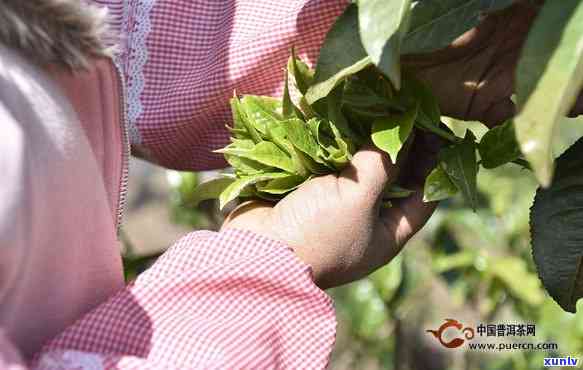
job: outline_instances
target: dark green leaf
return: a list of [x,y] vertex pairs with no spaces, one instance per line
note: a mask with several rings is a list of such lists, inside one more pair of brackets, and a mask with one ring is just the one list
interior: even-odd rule
[[420,108],[417,120],[424,120],[426,125],[432,125],[439,126],[441,118],[441,113],[437,99],[426,85],[412,76],[404,76],[404,85],[402,91],[403,94],[407,94],[413,97],[414,100],[420,104]]
[[368,109],[391,108],[395,107],[395,103],[375,91],[372,87],[367,84],[367,82],[357,77],[352,76],[352,78],[347,78],[343,96],[343,104],[351,106],[351,107]]
[[458,37],[479,23],[481,13],[504,8],[512,3],[512,0],[424,0],[415,2],[411,12],[409,31],[404,37],[401,49],[401,54],[425,53],[446,47]]
[[489,130],[482,138],[478,147],[481,159],[481,163],[484,168],[491,169],[513,161],[519,158],[521,154],[516,138],[513,121],[509,120],[502,125],[497,126]]
[[400,58],[401,42],[408,29],[408,21],[411,9],[411,0],[393,0],[389,1],[381,0],[358,0],[358,14],[362,44],[373,62],[387,76],[398,91],[401,85]]
[[443,148],[439,154],[440,165],[452,182],[461,191],[464,198],[475,211],[477,204],[477,173],[478,169],[476,157],[476,147],[474,135],[468,131],[464,140],[460,143]]
[[345,11],[336,21],[332,28],[328,33],[321,49],[316,68],[314,85],[310,87],[306,94],[307,103],[311,104],[324,97],[348,76],[365,68],[371,64],[371,61],[363,47],[360,38],[358,28],[358,8],[353,4],[347,7]]
[[569,111],[580,91],[583,81],[583,2],[571,0],[563,1],[546,1],[530,30],[527,40],[522,49],[522,54],[517,68],[516,85],[516,94],[519,113],[515,119],[516,133],[522,152],[530,163],[539,182],[544,186],[549,185],[552,179],[553,167],[552,143],[557,122]]
[[531,212],[531,230],[533,257],[543,284],[549,293],[564,310],[575,313],[577,299],[583,297],[583,138],[576,143],[557,160],[556,172],[552,185],[547,189],[539,188]]
[[373,123],[371,136],[374,144],[380,149],[388,153],[393,163],[396,163],[398,154],[411,133],[418,109],[417,107],[401,114],[393,114],[385,118],[379,119]]

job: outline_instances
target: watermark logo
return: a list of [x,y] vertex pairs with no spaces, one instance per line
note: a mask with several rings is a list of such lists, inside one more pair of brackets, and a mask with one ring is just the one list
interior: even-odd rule
[[555,358],[544,358],[544,367],[553,367],[557,366],[568,367],[577,367],[579,363],[579,359],[568,356],[569,357]]
[[[444,323],[436,330],[426,330],[426,332],[430,333],[439,341],[441,345],[447,348],[456,348],[462,346],[466,340],[470,340],[474,338],[474,329],[470,327],[466,327],[460,322],[454,319],[445,319],[445,323]],[[444,336],[447,329],[455,329],[459,332],[462,337],[457,336],[454,338],[446,342]]]
[[[476,326],[466,326],[459,321],[454,319],[445,319],[445,321],[438,329],[426,331],[435,337],[438,342],[444,347],[450,349],[455,349],[467,343],[467,349],[473,351],[512,351],[516,350],[521,351],[558,351],[558,347],[557,343],[549,342],[534,342],[526,337],[535,337],[536,333],[536,329],[534,324],[511,323],[489,324],[480,323]],[[565,363],[569,364],[578,359],[574,358],[563,359],[561,364]],[[549,363],[554,363],[554,359],[549,359]],[[475,336],[476,340],[470,342]]]

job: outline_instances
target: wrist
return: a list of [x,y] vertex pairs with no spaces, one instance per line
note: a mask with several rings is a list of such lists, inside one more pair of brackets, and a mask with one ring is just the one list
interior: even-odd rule
[[326,284],[324,277],[326,268],[325,263],[327,259],[322,254],[323,251],[319,248],[312,248],[313,242],[305,240],[296,228],[289,229],[282,225],[286,222],[277,222],[277,217],[271,204],[255,201],[251,201],[243,203],[230,213],[221,227],[221,231],[232,229],[246,230],[281,243],[289,247],[296,257],[305,265],[310,269],[312,280],[320,289],[326,289],[334,285],[332,284]]
[[294,246],[290,245],[290,247],[298,259],[307,266],[308,266],[311,272],[311,276],[314,284],[323,289],[329,288],[322,282],[323,270],[321,264],[310,247],[306,247]]

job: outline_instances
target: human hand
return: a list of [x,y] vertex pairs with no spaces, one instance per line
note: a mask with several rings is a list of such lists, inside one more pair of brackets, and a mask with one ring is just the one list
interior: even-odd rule
[[[262,202],[248,202],[241,205],[226,219],[223,229],[230,228],[246,229],[284,242],[293,248],[298,257],[312,267],[316,284],[324,289],[344,284],[362,278],[387,263],[400,252],[403,246],[425,223],[433,212],[436,203],[423,203],[421,185],[428,171],[433,168],[435,145],[419,134],[409,154],[410,160],[399,166],[392,164],[387,155],[374,149],[367,148],[356,153],[351,163],[341,174],[322,176],[309,181],[275,205]],[[418,190],[411,197],[394,201],[391,208],[381,207],[382,194],[387,185],[398,179],[401,185]]]
[[[404,65],[415,72],[418,77],[431,87],[438,99],[443,114],[461,119],[482,121],[491,127],[512,117],[516,109],[511,99],[514,89],[515,71],[521,50],[533,21],[537,14],[541,2],[527,1],[520,1],[501,11],[485,16],[478,26],[470,30],[456,40],[447,48],[421,56],[409,56],[404,58]],[[583,94],[574,106],[570,115],[574,116],[583,113]]]

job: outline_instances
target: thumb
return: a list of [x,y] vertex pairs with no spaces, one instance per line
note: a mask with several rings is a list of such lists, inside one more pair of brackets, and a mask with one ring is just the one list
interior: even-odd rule
[[396,180],[398,173],[398,168],[390,159],[387,153],[371,146],[366,146],[355,154],[349,166],[342,171],[341,177],[349,180],[349,186],[353,187],[354,191],[359,194],[365,194],[375,200],[382,194],[386,186]]

